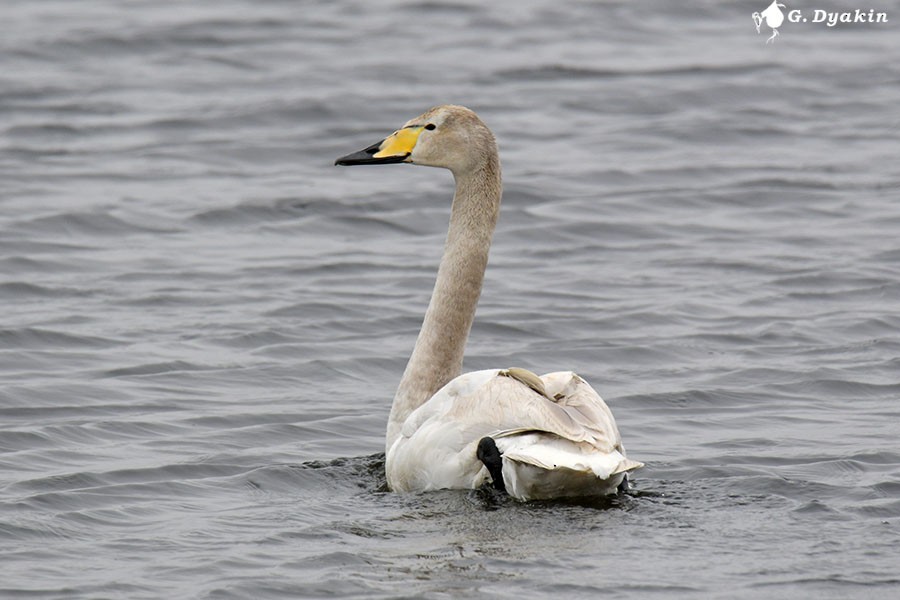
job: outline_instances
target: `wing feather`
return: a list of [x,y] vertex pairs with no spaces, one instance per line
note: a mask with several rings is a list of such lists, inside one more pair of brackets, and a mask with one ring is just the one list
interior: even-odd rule
[[[582,379],[571,372],[550,373],[539,378],[523,370],[494,370],[470,372],[455,378],[409,416],[402,426],[401,434],[387,451],[386,462],[389,485],[394,489],[407,491],[478,486],[489,474],[477,457],[475,449],[481,437],[492,436],[504,452],[505,464],[527,464],[556,471],[557,466],[572,470],[590,472],[602,479],[642,465],[625,458],[617,427],[609,409],[598,394]],[[534,494],[559,493],[566,486],[564,474],[554,475],[544,483],[532,476],[526,477],[522,471],[522,489],[549,487]],[[589,482],[581,492],[589,492],[595,484]],[[521,497],[531,497],[531,492],[523,491]]]
[[486,381],[466,395],[457,396],[446,414],[447,418],[458,422],[477,421],[490,427],[494,435],[508,435],[530,431],[548,432],[573,442],[586,442],[603,451],[611,451],[619,445],[619,434],[610,411],[600,397],[585,381],[573,373],[568,373],[569,381],[560,382],[563,374],[551,374],[546,395],[538,392],[534,387],[517,378],[500,376],[502,372]]

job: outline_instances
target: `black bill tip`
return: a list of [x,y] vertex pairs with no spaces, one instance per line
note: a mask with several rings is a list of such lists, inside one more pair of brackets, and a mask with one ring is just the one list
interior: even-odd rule
[[347,166],[377,164],[386,164],[399,163],[404,161],[409,157],[409,153],[393,156],[375,158],[374,155],[379,151],[383,141],[372,145],[364,149],[339,158],[335,160],[335,166]]

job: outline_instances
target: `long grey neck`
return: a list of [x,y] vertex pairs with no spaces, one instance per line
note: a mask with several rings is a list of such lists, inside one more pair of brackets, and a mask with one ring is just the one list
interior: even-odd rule
[[473,321],[482,286],[492,238],[499,212],[501,193],[500,161],[493,155],[476,171],[455,175],[456,189],[452,206],[449,230],[433,293],[417,341],[398,388],[391,410],[386,439],[388,450],[400,433],[400,428],[409,415],[449,381],[461,373],[465,346]]

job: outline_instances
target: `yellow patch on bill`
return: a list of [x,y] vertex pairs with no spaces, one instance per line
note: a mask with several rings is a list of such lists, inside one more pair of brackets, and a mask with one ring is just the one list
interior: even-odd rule
[[382,143],[378,152],[373,155],[373,158],[383,158],[409,155],[415,146],[419,135],[424,127],[408,127],[399,130],[386,138]]

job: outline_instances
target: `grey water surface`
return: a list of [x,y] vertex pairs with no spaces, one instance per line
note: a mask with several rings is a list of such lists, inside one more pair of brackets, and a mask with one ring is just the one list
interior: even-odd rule
[[[220,1],[3,0],[0,45],[0,598],[477,598],[891,598],[900,589],[900,2],[880,1],[889,23],[837,25],[785,22],[770,45],[750,17],[767,2]],[[453,178],[444,171],[403,166],[336,169],[334,158],[371,144],[434,104],[464,103],[478,112],[498,136],[505,177],[504,205],[467,357],[467,369],[518,366],[540,372],[575,369],[608,399],[631,457],[645,462],[629,493],[608,500],[522,504],[462,490],[397,496],[384,490],[383,437],[389,404],[425,311],[448,219]]]

